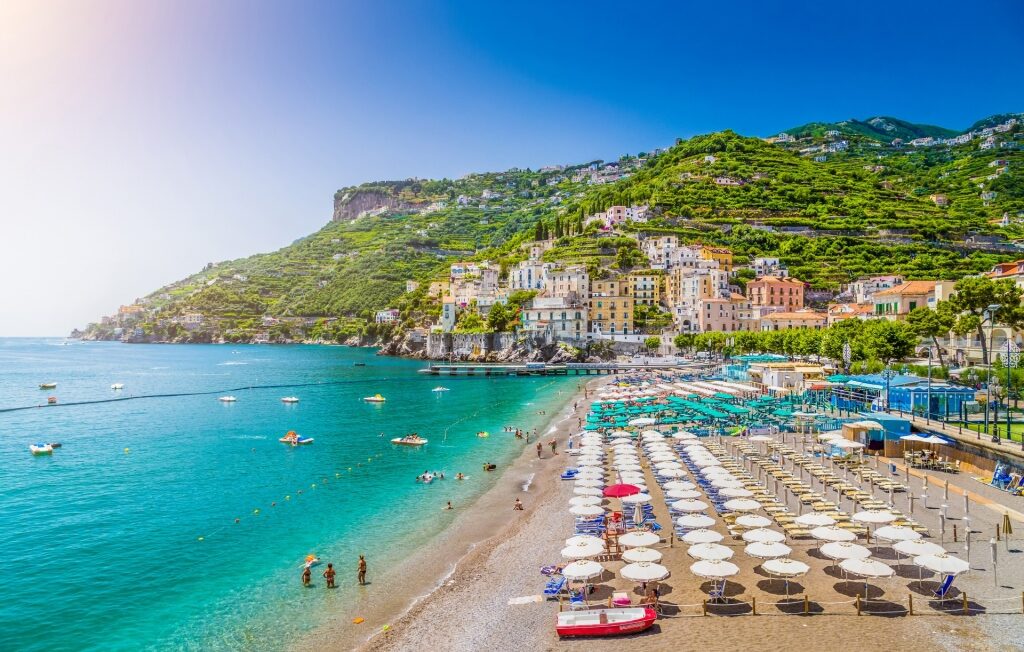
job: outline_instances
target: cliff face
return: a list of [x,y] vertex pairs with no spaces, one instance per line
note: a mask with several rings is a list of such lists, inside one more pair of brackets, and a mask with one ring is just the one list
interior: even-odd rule
[[361,214],[381,209],[392,211],[403,211],[412,208],[411,204],[385,192],[371,190],[367,191],[353,190],[335,197],[333,216],[333,221],[350,221],[358,218]]

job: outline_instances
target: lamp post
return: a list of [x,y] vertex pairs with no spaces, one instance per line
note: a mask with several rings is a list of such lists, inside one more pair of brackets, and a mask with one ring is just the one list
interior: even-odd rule
[[[1007,401],[1006,412],[1007,418],[1006,437],[1008,442],[1012,442],[1011,429],[1011,415],[1010,406],[1011,384],[1011,368],[1015,368],[1019,364],[1020,350],[1012,338],[1012,332],[1011,336],[1007,338],[1006,373],[1006,395]],[[1024,437],[1022,437],[1022,449],[1024,449]]]
[[[984,415],[985,431],[987,435],[989,432],[989,411],[991,407],[991,394],[992,374],[991,353],[994,330],[994,321],[995,313],[1001,308],[1001,304],[990,304],[983,313],[984,317],[981,323],[989,322],[989,344],[985,361],[988,365],[988,374],[986,380],[986,402]],[[998,428],[997,431],[992,437],[993,443],[998,443],[999,439]]]
[[930,346],[927,350],[928,360],[928,374],[927,387],[926,410],[926,423],[930,425],[931,399],[931,382],[932,360],[932,350]]

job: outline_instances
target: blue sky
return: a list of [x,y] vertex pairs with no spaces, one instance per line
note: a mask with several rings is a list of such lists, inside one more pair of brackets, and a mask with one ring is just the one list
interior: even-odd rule
[[210,262],[275,249],[316,229],[329,219],[334,189],[368,180],[462,175],[467,172],[608,158],[670,144],[673,139],[724,128],[762,137],[805,122],[885,115],[961,129],[992,113],[1024,110],[1021,64],[1024,59],[1024,6],[1017,2],[790,2],[649,3],[639,10],[626,3],[387,2],[379,3],[222,1],[134,2],[127,0],[14,0],[0,4],[0,139],[0,215],[5,233],[0,242],[0,335],[61,334]]

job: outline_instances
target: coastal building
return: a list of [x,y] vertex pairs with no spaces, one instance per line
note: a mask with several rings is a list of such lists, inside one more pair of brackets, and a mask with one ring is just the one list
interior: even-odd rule
[[444,298],[450,296],[451,288],[451,284],[449,280],[441,280],[433,281],[429,284],[427,293],[430,298]]
[[890,289],[905,282],[905,278],[900,275],[883,275],[881,276],[873,276],[860,278],[846,286],[846,290],[851,296],[854,302],[860,304],[874,302],[874,295],[879,292]]
[[913,310],[919,307],[934,307],[936,300],[936,281],[908,281],[887,289],[874,293],[874,316],[890,319],[903,319]]
[[828,315],[808,309],[803,309],[795,311],[772,312],[762,317],[761,322],[761,331],[776,331],[792,329],[821,329],[826,327],[828,323]]
[[832,326],[836,323],[849,319],[868,319],[872,317],[874,312],[874,307],[870,304],[848,303],[837,303],[828,305],[827,314],[828,326]]
[[698,329],[702,332],[733,332],[738,329],[737,306],[730,298],[718,298],[705,299],[700,302],[696,312]]
[[831,369],[821,365],[792,361],[786,362],[753,362],[748,365],[747,372],[750,382],[763,387],[770,394],[783,395],[795,392],[802,392],[812,384],[824,381]]
[[378,310],[375,315],[375,323],[382,324],[392,323],[398,321],[400,316],[400,310],[395,309]]
[[579,302],[583,305],[588,305],[590,294],[590,278],[586,266],[570,266],[560,269],[550,270],[547,277],[546,296],[561,297]]
[[651,272],[637,272],[629,275],[629,280],[632,284],[632,295],[637,305],[648,305],[653,306],[659,304],[661,299],[660,288],[662,276]]
[[766,306],[783,310],[795,311],[804,307],[804,296],[805,284],[799,280],[787,277],[766,276],[757,278],[747,283],[747,295],[754,306]]
[[775,276],[781,278],[788,277],[788,270],[777,257],[757,257],[753,259],[752,269],[757,277]]
[[716,261],[702,260],[702,267],[676,267],[666,274],[666,287],[665,302],[673,316],[673,320],[679,332],[701,332],[700,306],[702,301],[713,299],[728,299],[731,295],[727,273],[717,267]]
[[569,300],[563,297],[535,297],[529,306],[521,312],[522,329],[527,332],[536,333],[546,332],[557,339],[570,340],[580,340],[585,338],[588,332],[587,307],[577,301]]
[[418,281],[412,280],[407,280],[406,282],[405,289],[406,293],[414,292],[418,289],[420,285]]
[[679,242],[677,236],[671,235],[660,236],[647,238],[641,241],[640,246],[642,252],[649,260],[653,269],[660,270],[666,269],[671,255],[679,246]]
[[445,300],[442,305],[442,310],[438,324],[442,332],[450,333],[454,330],[457,320],[457,308],[455,302],[451,300]]
[[509,271],[509,288],[513,290],[535,290],[539,291],[544,289],[547,277],[547,272],[554,267],[554,263],[543,263],[538,260],[531,259],[519,263]]
[[1011,262],[996,264],[986,275],[989,278],[996,280],[1002,280],[1006,279],[1011,280],[1019,287],[1024,288],[1024,259]]
[[717,262],[720,269],[727,273],[733,272],[733,252],[727,248],[700,246],[699,249],[700,255],[705,259]]
[[631,294],[631,283],[627,277],[599,280],[592,280],[590,286],[589,308],[588,312],[590,320],[591,332],[597,334],[620,335],[627,335],[633,332],[633,300]]

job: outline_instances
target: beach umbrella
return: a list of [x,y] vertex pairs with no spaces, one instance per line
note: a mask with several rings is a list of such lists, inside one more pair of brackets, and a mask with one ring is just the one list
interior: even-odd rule
[[650,461],[655,463],[660,462],[675,462],[679,459],[675,454],[667,453],[655,453],[649,456]]
[[717,532],[703,528],[687,532],[681,539],[685,543],[692,545],[704,543],[718,543],[725,537]]
[[663,489],[670,491],[673,490],[692,490],[696,488],[696,486],[693,482],[674,480],[664,483]]
[[569,545],[562,549],[561,554],[564,558],[571,559],[582,559],[597,556],[605,553],[605,547],[599,539],[596,543],[587,541],[579,542],[573,545]]
[[794,522],[799,525],[809,527],[815,527],[830,526],[836,523],[835,519],[825,514],[816,512],[811,512],[799,516],[794,519]]
[[704,514],[696,513],[688,513],[676,518],[675,523],[682,528],[687,529],[707,528],[715,525],[715,520],[711,517]]
[[915,434],[903,436],[899,438],[901,441],[922,442],[928,442],[928,439]]
[[718,543],[701,543],[690,546],[686,553],[694,559],[703,560],[727,560],[733,557],[734,553],[733,549]]
[[574,486],[595,487],[599,488],[605,486],[603,480],[586,478],[580,478],[575,480]]
[[604,509],[595,505],[575,505],[570,507],[569,512],[575,516],[582,517],[591,517],[589,518],[600,516],[604,514]]
[[656,430],[648,429],[641,431],[640,435],[646,440],[652,437],[663,437],[662,433]]
[[851,542],[856,540],[857,536],[848,530],[834,526],[822,526],[810,530],[809,534],[814,538],[822,541],[831,542]]
[[627,425],[634,426],[642,426],[653,425],[657,423],[657,420],[653,418],[643,417],[629,420]]
[[570,580],[577,581],[585,581],[601,575],[605,569],[601,564],[591,560],[579,560],[567,564],[562,570],[562,575]]
[[727,561],[715,560],[701,560],[689,566],[692,574],[703,579],[711,579],[715,580],[728,578],[739,573],[739,567],[732,563]]
[[654,533],[643,531],[634,531],[623,535],[618,538],[619,543],[623,546],[628,547],[648,547],[660,542],[660,537]]
[[850,440],[837,438],[829,441],[830,444],[840,449],[849,450],[861,449],[865,448],[865,445],[859,442]]
[[600,480],[604,478],[605,473],[591,467],[586,467],[575,474],[573,479],[577,481],[582,480]]
[[753,528],[764,528],[769,526],[772,524],[772,520],[764,516],[751,514],[744,514],[736,518],[735,524],[742,527]]
[[784,534],[777,531],[764,528],[756,528],[742,533],[742,539],[747,543],[758,542],[768,543],[775,542],[784,542],[786,538]]
[[847,542],[830,542],[821,546],[820,552],[831,559],[836,560],[859,559],[868,559],[871,555],[871,551],[867,548],[860,545]]
[[744,551],[749,556],[761,559],[774,559],[788,556],[793,551],[790,547],[780,542],[768,542],[756,541],[745,546]]
[[731,471],[722,467],[706,467],[700,470],[701,476],[713,480],[717,479],[734,480],[740,480],[735,476],[733,475]]
[[725,502],[723,506],[726,510],[743,512],[750,511],[756,511],[762,507],[760,503],[755,500],[744,498],[737,498]]
[[901,554],[913,557],[931,555],[939,555],[946,554],[946,550],[941,545],[920,539],[916,540],[911,540],[899,541],[892,546],[893,550]]
[[584,505],[600,505],[602,501],[602,498],[595,496],[575,496],[569,499],[569,504],[573,506]]
[[629,563],[619,571],[619,575],[628,580],[636,582],[647,582],[664,580],[670,576],[670,572],[666,567],[656,563],[644,562]]
[[639,464],[631,463],[618,463],[614,465],[614,469],[616,470],[625,472],[626,471],[640,472],[642,468]]
[[915,564],[924,568],[943,575],[957,575],[968,571],[970,567],[967,561],[952,556],[946,553],[928,554],[919,556],[912,558]]
[[670,511],[691,513],[692,512],[701,512],[707,510],[709,506],[707,503],[699,500],[691,499],[682,499],[673,502],[669,505]]
[[754,495],[754,492],[741,487],[727,486],[719,490],[717,494],[730,498],[748,498]]
[[695,443],[686,444],[683,449],[686,453],[691,455],[698,453],[707,453],[707,447],[700,443],[694,442]]
[[802,576],[809,572],[810,568],[807,564],[799,561],[786,558],[768,560],[761,564],[761,568],[766,572],[771,575],[784,578],[793,578]]
[[576,462],[578,466],[584,467],[603,468],[603,462],[601,459],[594,457],[579,457]]
[[680,478],[686,476],[686,472],[681,469],[663,469],[657,471],[657,476],[665,478]]
[[935,435],[931,435],[923,439],[928,443],[935,444],[948,445],[950,442],[943,438]]
[[576,535],[565,539],[565,545],[567,546],[580,545],[580,543],[596,543],[603,546],[604,544],[601,538],[591,535]]
[[577,495],[602,496],[602,490],[594,487],[589,487],[577,486],[573,488],[573,493]]
[[723,465],[720,461],[714,458],[702,458],[694,460],[694,465],[702,469],[710,467],[717,467]]
[[677,470],[684,470],[684,467],[680,464],[676,462],[661,462],[654,465],[655,471],[662,470],[672,469]]
[[634,436],[627,431],[621,430],[617,430],[610,433],[610,438],[617,438],[621,437],[622,438],[630,439]]
[[845,572],[867,578],[876,578],[891,577],[895,574],[895,570],[890,566],[880,561],[863,558],[845,558],[838,564]]
[[694,490],[685,490],[673,489],[665,492],[666,499],[679,500],[688,499],[686,500],[699,498],[703,495],[701,492]]
[[651,500],[651,495],[644,493],[638,493],[624,496],[620,499],[623,504],[640,504],[649,503]]
[[615,497],[619,498],[633,495],[641,493],[639,487],[631,484],[615,484],[604,488],[603,495],[607,497]]
[[681,431],[672,434],[671,437],[676,440],[686,441],[691,440],[696,440],[697,436],[693,434],[688,432]]
[[915,540],[922,538],[922,535],[909,527],[901,526],[884,526],[875,530],[874,535],[877,539],[892,542]]
[[889,523],[897,519],[898,516],[887,510],[866,510],[854,513],[850,518],[854,521],[864,523],[878,524]]
[[629,549],[623,552],[621,556],[622,560],[632,563],[641,562],[655,563],[660,562],[663,556],[659,551],[644,547],[638,547]]
[[643,490],[645,490],[644,484],[645,480],[643,473],[628,471],[619,473],[619,476],[621,482],[634,485]]

